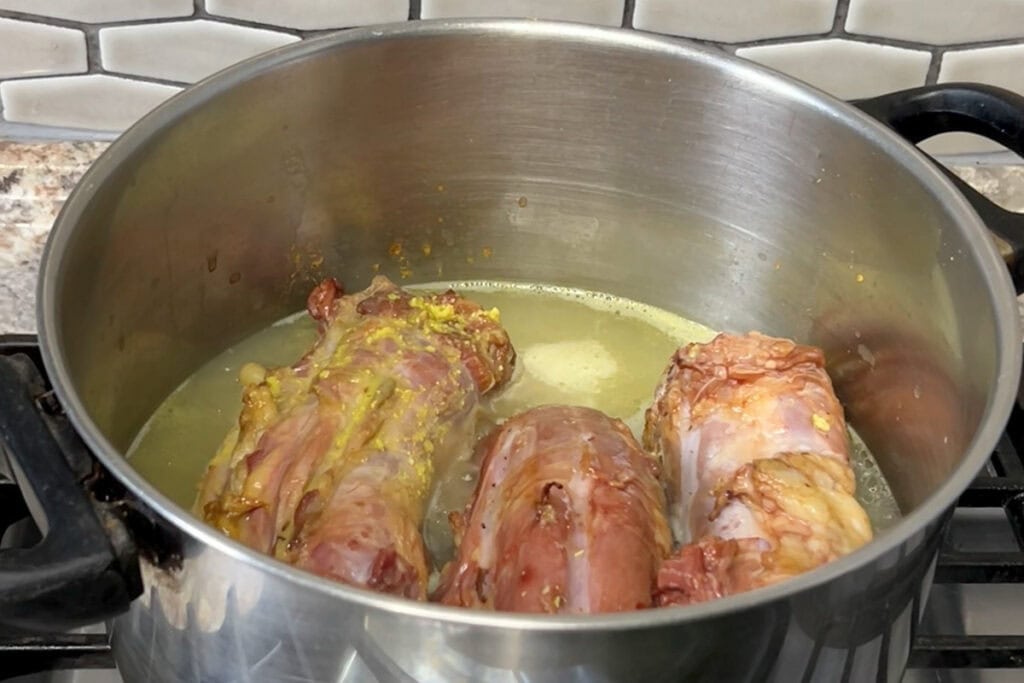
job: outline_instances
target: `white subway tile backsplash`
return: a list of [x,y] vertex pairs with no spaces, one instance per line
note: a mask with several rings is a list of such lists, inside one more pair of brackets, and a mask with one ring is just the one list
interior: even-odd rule
[[273,31],[250,28],[213,21],[199,20],[116,27],[103,29],[98,33],[103,65],[105,70],[185,82],[195,82],[234,63],[276,47],[299,40],[297,36]]
[[87,70],[86,44],[84,35],[81,31],[7,19],[0,19],[0,78],[65,73],[80,73]]
[[0,96],[6,121],[93,130],[116,131],[124,129],[164,100],[181,90],[172,86],[136,81],[104,75],[86,75],[7,81],[0,83]]
[[826,33],[833,26],[837,0],[636,0],[632,26],[642,30],[724,42],[741,42],[767,38]]
[[1024,38],[1024,3],[1020,0],[851,0],[846,25],[847,32],[941,45],[1005,38]]
[[424,19],[435,18],[464,17],[522,17],[580,22],[613,26],[620,26],[624,17],[625,0],[561,0],[554,2],[547,0],[422,0],[421,15]]
[[0,0],[0,10],[10,10],[57,18],[86,22],[112,22],[155,18],[189,16],[194,13],[194,0]]
[[930,154],[938,156],[947,155],[980,154],[1005,151],[1004,147],[983,137],[968,133],[945,133],[924,141],[919,145],[923,150]]
[[978,81],[1024,93],[1024,45],[1011,45],[949,52],[943,54],[938,80],[939,82]]
[[409,0],[206,0],[206,9],[211,14],[286,27],[308,30],[341,28],[407,20],[409,13]]
[[[132,77],[186,84],[195,82],[233,63],[307,37],[302,33],[408,20],[410,13],[425,19],[471,17],[526,17],[620,26],[625,14],[637,30],[709,41],[821,88],[841,98],[864,97],[923,84],[929,76],[929,66],[941,59],[938,81],[964,80],[995,84],[1024,93],[1024,0],[0,0],[0,130],[10,131],[14,122],[118,132],[178,89]],[[922,145],[935,154],[986,152],[994,147],[975,136],[950,133]]]
[[786,73],[841,98],[860,98],[924,84],[931,57],[928,52],[838,39],[812,41],[745,48],[736,51],[738,55]]

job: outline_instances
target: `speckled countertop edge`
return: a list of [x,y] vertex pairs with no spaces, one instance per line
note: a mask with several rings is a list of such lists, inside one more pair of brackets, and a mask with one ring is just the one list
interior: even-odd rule
[[108,146],[107,142],[65,142],[25,143],[0,140],[0,334],[15,333],[34,333],[36,329],[35,310],[35,289],[41,256],[51,227],[62,205],[83,174]]
[[[102,141],[18,142],[0,140],[0,334],[36,332],[35,289],[40,260],[48,233],[64,201],[85,172],[110,144]],[[959,165],[952,168],[967,182],[1005,208],[1024,212],[1024,165]],[[1024,316],[1024,297],[1019,302]]]

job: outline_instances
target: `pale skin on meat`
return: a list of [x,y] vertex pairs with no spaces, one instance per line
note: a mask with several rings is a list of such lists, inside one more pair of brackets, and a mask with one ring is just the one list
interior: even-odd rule
[[453,526],[461,542],[455,559],[446,566],[434,598],[447,605],[518,612],[575,614],[624,611],[650,607],[659,563],[672,548],[656,461],[642,450],[625,424],[588,407],[544,406],[511,417],[480,443],[481,475],[474,494],[464,514],[453,514]]
[[660,568],[656,598],[659,605],[690,604],[765,586],[809,570],[855,550],[873,537],[867,514],[854,497],[855,478],[849,461],[849,444],[843,412],[825,369],[821,350],[752,332],[746,335],[721,334],[706,344],[690,344],[675,353],[647,414],[644,443],[663,462],[672,523],[683,547]]
[[425,599],[429,564],[420,531],[431,482],[454,458],[467,457],[472,450],[472,434],[481,397],[509,381],[515,354],[495,311],[487,311],[454,293],[414,296],[379,276],[366,291],[344,297],[334,280],[323,281],[310,295],[307,309],[320,323],[320,338],[296,365],[268,371],[251,365],[242,369],[243,405],[238,422],[211,462],[201,484],[195,509],[207,522],[250,547],[320,575],[349,584],[416,599]]

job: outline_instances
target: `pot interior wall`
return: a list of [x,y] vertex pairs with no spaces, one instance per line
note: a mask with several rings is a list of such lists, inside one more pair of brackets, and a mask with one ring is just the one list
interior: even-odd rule
[[263,70],[246,68],[177,99],[119,141],[56,227],[66,240],[48,263],[58,324],[52,338],[67,361],[75,388],[96,425],[122,450],[159,402],[201,363],[234,341],[301,307],[308,289],[321,276],[334,275],[350,288],[361,288],[377,269],[401,282],[475,278],[539,281],[599,289],[655,304],[725,331],[756,329],[825,346],[848,415],[873,449],[905,509],[920,503],[955,467],[977,427],[996,373],[995,314],[980,264],[948,209],[901,161],[908,153],[815,98],[748,67],[634,36],[599,45],[585,29],[564,32],[474,31],[353,41],[330,38],[285,51]]

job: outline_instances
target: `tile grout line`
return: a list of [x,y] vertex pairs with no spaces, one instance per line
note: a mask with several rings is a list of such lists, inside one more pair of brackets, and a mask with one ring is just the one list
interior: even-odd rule
[[633,19],[635,12],[635,4],[636,0],[625,0],[624,3],[623,17],[621,27],[629,29],[633,27]]
[[841,37],[847,35],[845,29],[845,25],[849,10],[850,0],[837,0],[836,8],[833,20],[832,29],[828,35],[832,36]]
[[[248,28],[273,31],[302,37],[302,31],[298,29],[220,15],[210,14],[205,5],[205,0],[194,0],[194,7],[193,14],[188,17],[177,18],[181,20],[202,20],[211,21]],[[155,19],[147,23],[166,23],[175,19],[169,18],[167,19]]]
[[932,54],[925,80],[925,85],[932,85],[937,83],[946,49],[936,48]]
[[[913,41],[905,41],[897,39],[880,38],[858,34],[849,34],[844,32],[836,33],[831,31],[827,33],[815,33],[766,38],[748,41],[739,41],[728,44],[738,48],[755,47],[802,43],[830,39],[840,39],[845,41],[884,46],[921,51],[930,51],[935,47],[930,44]],[[1013,43],[1022,42],[1022,39],[1012,39]]]
[[58,18],[11,10],[0,10],[0,18],[46,25],[61,28],[68,28],[82,30],[87,24],[77,21]]
[[102,58],[99,39],[99,28],[91,26],[84,29],[86,46],[87,68],[86,74],[97,73],[102,70]]
[[102,68],[95,75],[103,75],[131,81],[176,87],[180,89],[187,88],[194,83],[178,81],[145,75],[135,74],[123,71],[109,70]]
[[90,66],[90,71],[83,73],[60,73],[10,77],[0,80],[2,82],[42,81],[68,77],[81,76],[101,75],[114,77],[127,80],[173,86],[183,88],[192,85],[192,83],[161,78],[157,77],[107,69],[98,63]]
[[299,36],[303,33],[301,29],[219,15],[209,14],[199,3],[203,0],[198,0],[192,14],[184,15],[100,22],[83,22],[5,10],[0,10],[0,18],[12,19],[47,26],[75,29],[83,31],[93,28],[97,29],[154,25],[158,24],[187,22],[201,19],[231,25]]
[[940,50],[944,52],[972,50],[1007,46],[1024,45],[1024,37],[995,39],[965,43],[957,43],[941,45],[899,39],[858,34],[841,33],[837,34],[828,33],[826,34],[802,34],[728,43],[722,43],[737,49],[741,48],[803,43],[828,38],[837,38],[851,42],[929,52]]

